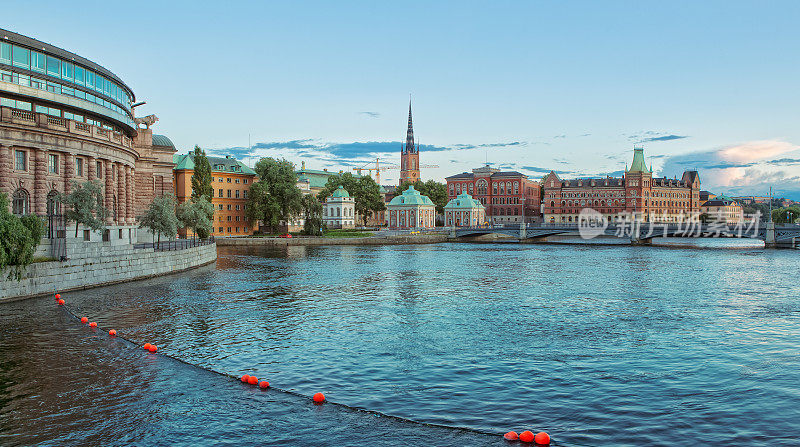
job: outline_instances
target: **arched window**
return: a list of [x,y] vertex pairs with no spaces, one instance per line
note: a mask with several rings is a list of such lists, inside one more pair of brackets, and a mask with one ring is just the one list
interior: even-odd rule
[[473,192],[474,187],[472,183],[469,183],[468,186],[469,194],[472,194]]
[[47,215],[57,215],[61,214],[61,205],[59,199],[59,195],[57,191],[53,190],[47,195]]
[[12,210],[13,214],[18,215],[26,215],[30,213],[30,204],[29,195],[27,191],[23,189],[17,189],[12,196]]
[[477,193],[480,195],[486,195],[487,193],[487,185],[488,187],[486,180],[482,179],[477,182]]

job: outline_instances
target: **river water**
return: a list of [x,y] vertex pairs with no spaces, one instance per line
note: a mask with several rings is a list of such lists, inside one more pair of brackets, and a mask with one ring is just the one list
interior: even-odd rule
[[[176,275],[64,294],[66,308],[56,306],[50,297],[0,304],[0,445],[439,445],[507,445],[500,435],[509,430],[547,431],[560,446],[632,445],[797,445],[800,428],[800,252],[788,250],[766,250],[756,246],[662,247],[490,244],[466,243],[379,247],[353,246],[262,248],[220,248],[217,264]],[[275,388],[265,392],[230,378],[247,373],[268,379]],[[314,406],[307,397],[322,390],[330,403]],[[97,322],[101,331],[82,325],[70,312]],[[137,346],[149,342],[159,345],[159,354],[149,354]],[[110,327],[120,332],[117,339],[106,335]]]

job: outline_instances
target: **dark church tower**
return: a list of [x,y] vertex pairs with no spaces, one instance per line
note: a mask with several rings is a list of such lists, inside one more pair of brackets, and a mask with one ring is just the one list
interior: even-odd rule
[[406,144],[401,146],[401,167],[399,183],[408,182],[413,183],[420,179],[419,160],[419,148],[414,139],[412,122],[411,101],[409,103],[409,112]]

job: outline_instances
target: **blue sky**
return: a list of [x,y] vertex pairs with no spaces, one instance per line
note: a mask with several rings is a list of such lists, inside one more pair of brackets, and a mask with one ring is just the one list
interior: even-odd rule
[[[536,176],[553,169],[565,177],[618,173],[631,158],[632,144],[641,142],[657,173],[673,177],[688,168],[699,168],[704,187],[718,192],[764,194],[770,184],[781,194],[800,199],[800,62],[800,2],[659,2],[565,1],[499,2],[93,2],[73,3],[4,0],[0,26],[61,46],[98,62],[124,79],[147,104],[139,113],[159,115],[156,131],[169,135],[182,152],[198,144],[217,153],[234,153],[249,160],[262,155],[279,155],[314,168],[349,169],[379,155],[385,161],[399,161],[399,142],[404,139],[409,92],[413,95],[415,131],[424,147],[420,162],[441,167],[423,170],[423,177],[439,179],[489,162]],[[396,183],[397,171],[387,171],[383,183]]]

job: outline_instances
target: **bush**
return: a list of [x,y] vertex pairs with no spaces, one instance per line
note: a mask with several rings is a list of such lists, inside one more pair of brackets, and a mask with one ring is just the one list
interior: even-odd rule
[[33,215],[28,215],[21,217],[12,214],[8,211],[9,203],[6,195],[0,192],[0,272],[9,269],[7,279],[20,280],[25,267],[29,265],[34,259],[33,255],[44,233],[44,223],[40,217]]

